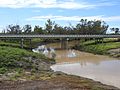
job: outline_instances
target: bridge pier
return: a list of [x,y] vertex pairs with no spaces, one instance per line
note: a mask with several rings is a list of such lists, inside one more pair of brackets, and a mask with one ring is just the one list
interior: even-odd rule
[[[20,46],[23,50],[24,46],[24,40],[25,39],[21,38],[20,42]],[[32,50],[32,39],[27,39],[29,43],[29,49]]]
[[33,40],[29,39],[29,45],[30,43],[29,47],[30,45],[30,50],[32,50],[32,41]]
[[20,45],[23,50],[24,47],[24,39],[22,37]]
[[66,38],[62,38],[60,39],[61,41],[61,49],[67,49],[67,43]]
[[99,43],[103,43],[104,41],[104,39],[102,38],[96,38],[94,39],[96,44]]

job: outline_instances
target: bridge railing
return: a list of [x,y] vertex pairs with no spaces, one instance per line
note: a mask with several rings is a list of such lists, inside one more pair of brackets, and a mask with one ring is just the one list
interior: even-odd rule
[[120,38],[120,35],[9,35],[11,34],[7,35],[6,34],[4,35],[0,35],[0,38]]

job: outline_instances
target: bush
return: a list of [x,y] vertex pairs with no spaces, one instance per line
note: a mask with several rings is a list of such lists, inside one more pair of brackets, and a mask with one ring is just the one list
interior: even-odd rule
[[5,67],[1,67],[3,68],[0,68],[0,74],[4,74],[7,70]]
[[7,71],[8,70],[12,69],[21,68],[27,70],[29,70],[33,68],[37,68],[39,67],[38,63],[39,64],[43,62],[49,63],[53,60],[51,59],[50,59],[41,54],[34,53],[26,50],[17,48],[2,46],[0,46],[0,66],[1,70],[0,68],[1,73],[3,73]]
[[81,43],[83,44],[79,44],[81,45],[74,47],[80,50],[92,53],[97,54],[103,54],[101,55],[106,54],[107,54],[107,51],[111,49],[120,48],[120,42],[116,42],[116,39],[114,42],[113,38],[110,42],[110,40],[108,41],[109,40],[105,41],[103,42],[105,43],[100,43],[96,44],[94,40],[83,42]]

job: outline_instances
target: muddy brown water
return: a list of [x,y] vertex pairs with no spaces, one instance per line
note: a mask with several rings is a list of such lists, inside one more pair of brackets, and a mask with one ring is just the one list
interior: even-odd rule
[[[120,60],[115,58],[112,58],[107,56],[99,55],[95,55],[90,53],[82,52],[75,50],[75,52],[77,56],[75,57],[71,57],[71,58],[67,56],[68,54],[68,50],[56,50],[57,57],[56,58],[56,62],[58,62],[54,65],[50,67],[55,71],[61,71],[65,73],[75,75],[84,77],[92,79],[96,81],[99,81],[103,83],[108,85],[112,85],[117,87],[120,88]],[[60,44],[58,43],[56,44],[51,44],[46,46],[49,47],[54,47],[52,48],[60,47]]]

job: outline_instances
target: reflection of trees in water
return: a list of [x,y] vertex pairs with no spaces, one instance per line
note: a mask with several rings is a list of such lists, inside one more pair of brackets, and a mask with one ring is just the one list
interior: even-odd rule
[[[74,46],[78,44],[80,41],[81,40],[72,40],[74,41],[69,41],[67,44],[67,50],[69,47],[69,49]],[[61,48],[61,42],[59,42],[55,43],[47,44],[48,47],[51,47],[57,49]]]
[[82,67],[87,66],[89,64],[99,65],[101,61],[99,60],[94,61],[96,60],[80,60],[80,62],[79,62],[81,66]]
[[[68,58],[67,56],[68,52],[68,50],[56,50],[56,60],[58,60],[58,62],[73,62],[71,63],[75,62],[73,63],[78,62],[79,62],[82,67],[87,66],[89,64],[99,65],[100,63],[106,60],[106,58],[102,56],[90,54],[88,53],[77,51],[75,49],[75,54],[76,52],[77,56],[73,58],[72,56],[72,58]],[[53,48],[57,48],[60,47],[60,43],[53,43],[51,44],[46,45]],[[79,40],[75,41],[69,41],[69,43],[68,47],[74,46],[76,43],[79,43]],[[108,60],[110,60],[109,58]]]
[[110,59],[106,59],[106,57],[97,55],[94,55],[87,53],[76,51],[75,51],[77,55],[76,57],[71,58],[67,57],[67,52],[66,54],[67,50],[63,50],[59,51],[56,51],[57,57],[56,59],[58,63],[61,62],[59,63],[64,62],[77,63],[75,62],[80,63],[81,66],[83,67],[89,65],[89,64],[98,65],[102,62],[107,60],[111,60]]

